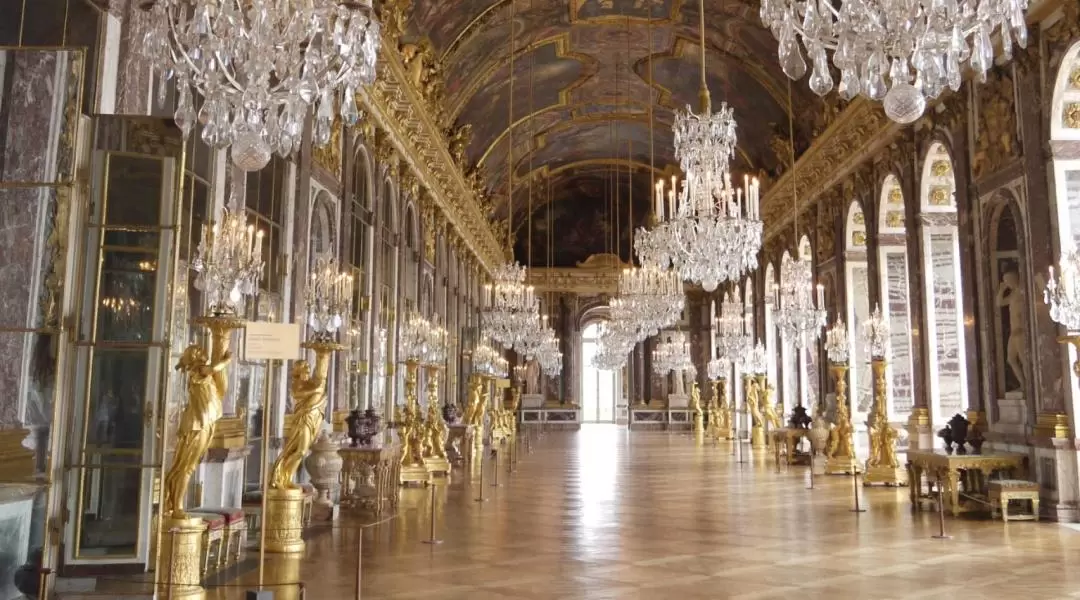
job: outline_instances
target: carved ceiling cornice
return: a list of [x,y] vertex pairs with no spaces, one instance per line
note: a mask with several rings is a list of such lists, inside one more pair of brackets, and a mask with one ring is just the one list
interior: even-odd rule
[[611,269],[591,269],[576,267],[570,268],[529,268],[527,280],[528,284],[534,286],[537,292],[544,293],[568,293],[582,295],[609,294],[615,294],[617,290],[619,271]]
[[853,101],[797,161],[795,169],[788,170],[776,181],[762,200],[762,211],[767,241],[792,224],[794,215],[793,176],[798,190],[799,211],[803,212],[815,204],[819,196],[843,179],[850,172],[889,143],[902,126],[887,118],[880,104],[861,97]]
[[394,45],[386,44],[380,53],[378,77],[376,82],[359,93],[370,116],[378,126],[389,133],[389,140],[420,183],[429,193],[433,201],[453,229],[458,232],[466,248],[477,257],[484,269],[490,273],[495,266],[506,260],[506,256],[480,207],[478,199],[451,155],[443,132],[428,111],[423,96],[408,81],[404,67]]

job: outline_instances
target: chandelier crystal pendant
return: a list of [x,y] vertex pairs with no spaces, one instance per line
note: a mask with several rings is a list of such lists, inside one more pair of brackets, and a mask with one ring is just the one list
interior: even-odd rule
[[620,274],[618,285],[618,297],[609,304],[614,321],[632,323],[635,329],[634,336],[638,342],[655,335],[661,330],[674,324],[682,314],[685,304],[685,297],[682,281],[677,273],[669,269],[664,269],[653,264],[643,263],[643,266],[624,269]]
[[721,305],[720,315],[715,318],[714,325],[716,336],[715,343],[718,355],[733,357],[745,356],[753,350],[754,342],[752,331],[751,315],[745,313],[743,305],[735,299],[733,295],[729,294]]
[[[361,115],[355,98],[358,91],[375,80],[377,55],[381,44],[380,27],[369,0],[142,0],[139,5],[153,17],[143,41],[143,51],[159,70],[158,101],[164,103],[169,81],[175,81],[177,92],[175,120],[186,137],[198,121],[203,124],[202,139],[219,150],[231,146],[233,162],[244,171],[257,171],[266,165],[274,152],[284,157],[299,149],[309,108],[315,108],[314,140],[321,146],[329,142],[336,111],[346,125],[356,125]],[[196,93],[205,100],[200,108],[196,108]]]
[[430,333],[432,329],[431,323],[419,314],[413,314],[404,322],[401,334],[400,345],[401,355],[406,362],[421,362],[428,356],[430,343],[432,339]]
[[305,289],[305,304],[308,324],[314,333],[315,341],[331,341],[338,330],[348,328],[351,315],[354,290],[354,281],[351,274],[343,273],[336,258],[328,254],[321,254],[316,257],[312,273]]
[[829,62],[841,73],[836,89],[846,101],[862,95],[876,101],[883,101],[886,114],[894,121],[905,124],[915,121],[925,110],[927,98],[935,98],[946,88],[959,91],[965,66],[969,64],[983,82],[994,61],[993,32],[998,31],[1004,57],[1011,60],[1013,43],[1026,48],[1028,36],[1025,20],[1028,0],[843,0],[834,3],[820,0],[761,0],[760,18],[777,39],[780,64],[788,78],[799,79],[808,71],[803,49],[813,66],[808,86],[821,97],[834,88]]
[[777,305],[776,322],[784,338],[800,349],[819,339],[822,328],[826,325],[827,314],[824,305],[824,294],[822,285],[814,286],[812,258],[800,252],[798,259],[792,259],[790,255],[785,255],[781,264],[781,280],[777,290]]
[[689,343],[684,332],[680,331],[673,331],[668,333],[667,339],[658,343],[654,349],[652,362],[653,370],[656,374],[663,375],[676,371],[695,373],[696,369],[693,364]]
[[236,199],[232,199],[233,209],[223,207],[220,222],[203,224],[201,238],[190,268],[197,273],[195,284],[196,288],[206,293],[210,313],[215,316],[236,315],[243,296],[253,296],[257,291],[265,263],[263,259],[263,245],[264,233],[248,223],[243,209],[236,208]]

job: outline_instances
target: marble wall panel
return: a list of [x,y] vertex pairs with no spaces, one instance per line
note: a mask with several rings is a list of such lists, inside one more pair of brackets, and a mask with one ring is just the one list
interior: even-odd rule
[[959,293],[957,283],[956,247],[955,236],[949,232],[930,235],[930,254],[932,281],[932,317],[934,321],[934,348],[937,373],[936,385],[940,409],[935,416],[943,422],[964,409],[961,371],[962,365],[961,361],[958,324],[960,316]]
[[854,319],[848,319],[852,334],[850,338],[851,344],[849,382],[849,394],[853,394],[852,399],[857,413],[864,414],[868,412],[872,402],[873,388],[869,354],[857,335],[860,330],[861,323],[868,318],[871,310],[869,303],[869,277],[868,268],[865,263],[853,266],[850,270],[851,276],[848,286],[852,293]]
[[1070,170],[1065,173],[1065,181],[1066,201],[1068,209],[1069,227],[1069,233],[1075,245],[1080,248],[1080,170]]
[[910,318],[907,284],[908,278],[906,252],[886,252],[886,273],[888,293],[887,300],[888,317],[890,322],[891,354],[890,360],[891,376],[889,390],[891,415],[895,417],[903,417],[910,414],[913,404],[913,372],[911,359]]
[[798,395],[799,391],[798,373],[799,375],[798,357],[793,344],[789,344],[785,343],[782,347],[783,361],[782,369],[783,385],[783,398],[785,413],[790,412],[792,408],[800,404]]

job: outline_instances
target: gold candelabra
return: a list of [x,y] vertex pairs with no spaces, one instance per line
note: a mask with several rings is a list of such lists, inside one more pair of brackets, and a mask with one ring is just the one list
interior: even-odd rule
[[864,480],[865,484],[880,484],[898,486],[906,484],[906,472],[900,467],[896,452],[897,433],[888,421],[887,408],[887,389],[886,372],[887,362],[884,357],[875,356],[871,362],[874,385],[874,394],[872,406],[867,422],[869,438],[870,455],[866,463],[866,475]]
[[859,471],[859,467],[854,449],[853,436],[853,425],[846,395],[848,365],[844,363],[833,363],[830,367],[830,372],[836,382],[836,410],[835,421],[829,434],[827,452],[826,474],[851,474]]

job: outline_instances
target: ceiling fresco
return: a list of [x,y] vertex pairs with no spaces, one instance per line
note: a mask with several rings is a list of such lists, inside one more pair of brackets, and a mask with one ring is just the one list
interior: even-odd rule
[[[506,216],[509,158],[513,159],[515,204],[529,173],[553,174],[554,201],[597,217],[585,190],[597,177],[597,166],[629,158],[641,167],[639,178],[649,184],[650,144],[658,171],[674,165],[671,126],[675,109],[697,104],[700,66],[699,0],[415,0],[406,36],[412,41],[429,39],[440,59],[446,79],[445,108],[456,125],[472,125],[472,136],[465,153],[469,164],[481,167],[496,216]],[[760,176],[766,187],[787,165],[789,87],[776,59],[776,41],[758,18],[759,5],[745,0],[705,0],[707,81],[715,107],[724,100],[734,107],[740,141],[734,169]],[[803,84],[790,86],[794,108],[796,151],[808,147],[823,111],[822,102]],[[509,139],[511,20],[513,25],[513,134]],[[650,136],[650,106],[654,125]]]
[[[635,170],[632,178],[626,167],[590,165],[564,169],[550,176],[551,194],[556,200],[549,206],[540,198],[549,192],[545,189],[536,189],[531,221],[532,245],[530,262],[528,203],[516,202],[514,222],[516,231],[514,253],[521,263],[536,266],[574,267],[594,254],[618,253],[625,260],[630,260],[630,229],[627,225],[632,217],[635,229],[644,225],[648,213],[651,178],[645,170]],[[550,260],[548,253],[548,236],[552,238]],[[616,224],[619,232],[617,253],[615,238]],[[633,199],[633,210],[630,202],[631,194]]]

